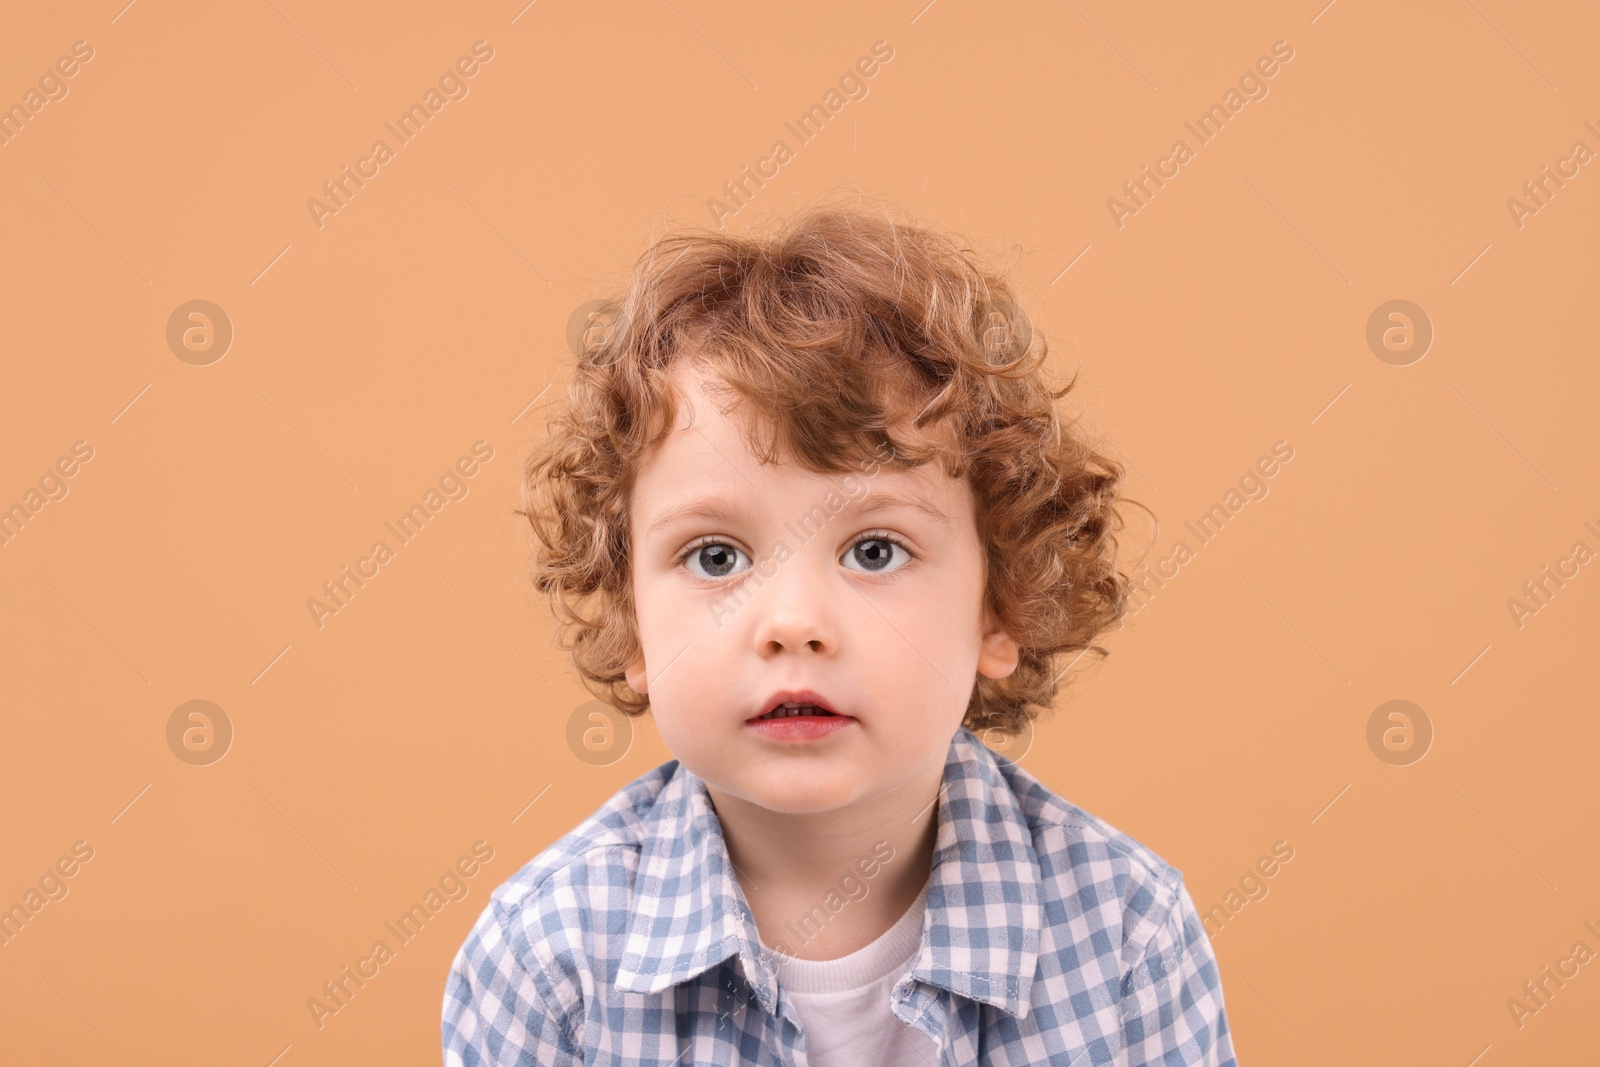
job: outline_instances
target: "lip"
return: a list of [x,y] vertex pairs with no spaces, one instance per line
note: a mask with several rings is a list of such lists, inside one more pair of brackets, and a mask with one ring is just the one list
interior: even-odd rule
[[751,719],[746,725],[766,739],[785,742],[813,742],[822,740],[853,726],[857,720],[848,716],[835,715],[826,717],[818,716],[793,716],[770,720]]
[[[752,722],[769,713],[784,704],[795,703],[812,704],[831,712],[840,717],[845,718],[834,703],[814,691],[807,689],[799,690],[784,690],[773,693],[762,704],[760,710],[746,722]],[[812,718],[807,715],[795,718]]]
[[[823,740],[856,724],[856,718],[839,712],[836,704],[812,690],[785,690],[774,693],[763,703],[761,712],[746,721],[746,725],[765,739],[784,742],[813,742]],[[760,716],[788,703],[809,703],[834,713],[829,716],[799,715],[763,721]]]

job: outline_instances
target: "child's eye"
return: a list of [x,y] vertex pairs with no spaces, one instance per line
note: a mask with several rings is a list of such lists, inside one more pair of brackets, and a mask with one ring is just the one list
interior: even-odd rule
[[[864,573],[883,574],[895,572],[907,565],[914,557],[905,544],[898,538],[882,532],[874,532],[857,540],[840,560],[848,567],[854,561]],[[709,581],[725,578],[743,569],[737,565],[742,556],[749,565],[749,556],[727,541],[709,539],[688,545],[677,561],[697,578]]]
[[[745,556],[739,549],[724,541],[705,541],[688,547],[679,562],[688,566],[691,574],[706,581],[725,577],[732,573],[735,561],[740,556]],[[697,573],[693,565],[697,562],[705,566],[710,573]]]
[[872,533],[856,541],[842,558],[842,562],[853,560],[860,563],[866,572],[878,574],[889,573],[900,569],[910,562],[913,557],[904,543],[897,538],[883,533]]

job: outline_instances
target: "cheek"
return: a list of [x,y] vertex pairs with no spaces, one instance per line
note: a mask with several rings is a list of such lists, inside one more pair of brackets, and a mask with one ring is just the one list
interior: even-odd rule
[[[634,608],[641,638],[651,651],[658,653],[687,625],[693,621],[688,599],[671,577],[657,573],[649,573],[636,578],[633,583]],[[684,641],[678,640],[680,648]]]
[[709,610],[704,594],[689,590],[671,578],[649,577],[634,584],[634,609],[639,642],[648,666],[651,703],[671,716],[672,709],[703,704],[707,694],[718,690],[730,676],[728,660],[742,638],[741,615],[727,611],[721,612],[721,626]]
[[964,709],[976,674],[981,641],[979,614],[979,591],[968,583],[950,582],[937,589],[937,595],[909,597],[902,603],[878,605],[883,614],[868,611],[856,638],[866,647],[865,661],[875,664],[874,673],[881,671],[884,683],[944,704],[953,701]]
[[877,611],[868,609],[856,621],[846,638],[851,660],[870,667],[871,685],[881,693],[904,693],[925,702],[947,703],[947,693],[960,687],[957,679],[966,677],[969,659],[975,674],[976,640],[954,624],[954,616],[946,613],[947,601],[932,605],[919,599],[913,604],[887,606],[879,602]]
[[904,593],[880,602],[880,607],[895,626],[909,637],[915,632],[914,647],[927,650],[931,659],[934,648],[945,656],[976,643],[982,633],[979,622],[982,581],[968,573],[969,568],[947,568],[931,580],[909,583]]

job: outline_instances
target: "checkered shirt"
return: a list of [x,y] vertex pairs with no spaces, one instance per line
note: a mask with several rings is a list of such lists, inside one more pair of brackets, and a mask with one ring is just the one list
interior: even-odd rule
[[[929,1067],[960,1064],[1083,1067],[1237,1067],[1215,957],[1179,870],[1127,835],[1058,796],[1018,764],[995,754],[964,726],[954,735],[946,759],[920,945],[910,972],[893,987],[887,1010],[928,1036]],[[447,1067],[490,1065],[806,1065],[804,1032],[731,868],[721,828],[703,781],[674,759],[637,778],[496,889],[459,951],[447,978],[441,1024]]]

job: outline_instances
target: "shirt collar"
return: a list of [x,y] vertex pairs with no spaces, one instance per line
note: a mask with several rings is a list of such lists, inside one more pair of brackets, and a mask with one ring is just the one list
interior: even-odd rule
[[[923,931],[912,977],[1025,1017],[1037,961],[1042,921],[1039,862],[1028,821],[993,753],[964,725],[952,738],[944,768]],[[690,979],[737,953],[757,997],[769,1011],[776,1011],[776,971],[759,942],[759,934],[729,860],[721,828],[703,781],[675,760],[670,778],[643,819],[641,855],[627,937],[614,986],[623,991],[654,993]]]

